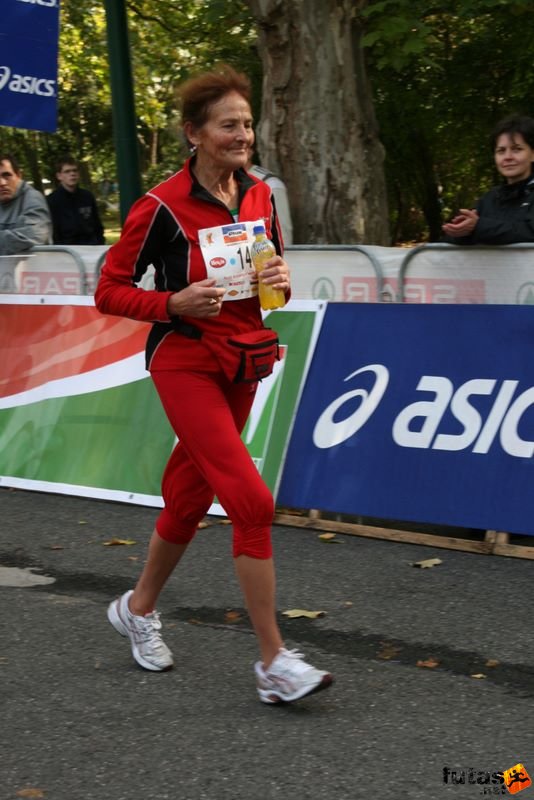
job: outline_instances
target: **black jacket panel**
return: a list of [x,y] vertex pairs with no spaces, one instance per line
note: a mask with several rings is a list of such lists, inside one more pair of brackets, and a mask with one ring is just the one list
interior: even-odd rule
[[55,244],[74,245],[90,245],[105,244],[104,231],[93,194],[86,189],[76,188],[72,193],[61,186],[47,197],[53,224],[53,240]]
[[528,179],[514,184],[506,184],[492,189],[480,198],[476,207],[479,217],[476,227],[470,236],[462,237],[445,237],[444,241],[459,245],[471,245],[478,244],[501,245],[530,242],[534,242],[534,178],[532,174]]

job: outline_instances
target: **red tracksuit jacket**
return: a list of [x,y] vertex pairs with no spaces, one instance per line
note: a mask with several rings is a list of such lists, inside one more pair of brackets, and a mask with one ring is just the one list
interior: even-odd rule
[[[126,220],[120,240],[109,249],[95,294],[95,304],[101,312],[155,323],[147,345],[147,364],[155,349],[172,328],[167,311],[168,297],[191,283],[205,279],[207,275],[198,240],[198,230],[232,223],[234,219],[228,209],[197,182],[191,170],[194,158],[188,160],[180,171],[148,192],[133,205]],[[283,254],[283,242],[270,188],[241,169],[234,174],[239,185],[239,221],[252,221],[263,218],[268,238],[272,240],[279,255]],[[182,318],[202,330],[225,335],[231,335],[262,327],[262,320],[258,297],[243,300],[224,302],[219,317],[208,319]],[[155,290],[145,290],[135,286],[151,263],[155,270]]]

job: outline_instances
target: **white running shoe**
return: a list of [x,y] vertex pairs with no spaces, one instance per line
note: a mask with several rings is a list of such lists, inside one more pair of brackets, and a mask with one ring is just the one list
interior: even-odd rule
[[281,649],[267,670],[265,671],[260,661],[255,664],[255,669],[258,693],[261,701],[268,704],[281,703],[288,703],[326,688],[332,684],[333,676],[329,673],[317,669],[303,661],[303,655],[295,650]]
[[162,640],[160,631],[162,627],[158,612],[154,611],[144,616],[133,615],[129,610],[128,601],[133,592],[131,589],[109,605],[107,613],[110,622],[119,634],[130,639],[133,657],[138,664],[146,670],[157,671],[165,671],[171,669],[173,665],[172,653]]

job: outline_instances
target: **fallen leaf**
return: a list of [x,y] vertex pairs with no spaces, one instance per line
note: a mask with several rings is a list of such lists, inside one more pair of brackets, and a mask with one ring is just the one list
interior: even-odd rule
[[488,667],[492,668],[497,667],[500,663],[498,660],[494,659],[489,659],[485,662],[485,666]]
[[317,538],[319,538],[326,543],[341,544],[345,543],[343,539],[335,538],[335,534],[324,534],[326,535],[321,535]]
[[438,558],[433,558],[431,559],[426,559],[418,562],[414,562],[411,566],[422,568],[429,568],[433,567],[442,563],[442,560]]
[[87,524],[87,521],[83,520],[79,520],[78,523],[78,524],[83,525]]
[[225,613],[224,618],[226,623],[232,623],[236,622],[241,619],[242,616],[240,612],[232,610],[230,610]]
[[353,606],[353,602],[351,601],[345,601],[344,604],[344,606],[349,607]]
[[204,529],[210,526],[211,523],[203,521],[198,524],[197,529]]
[[113,539],[102,543],[105,546],[115,546],[124,545],[128,546],[135,545],[136,541],[128,539],[111,538]]
[[323,616],[327,613],[323,611],[312,611],[301,609],[292,609],[282,612],[284,616],[291,618],[298,618],[303,617],[313,619]]
[[17,797],[28,798],[44,798],[45,796],[43,790],[36,788],[28,788],[20,790],[16,792]]
[[400,648],[390,643],[386,642],[381,642],[382,649],[377,653],[377,657],[384,660],[389,660],[397,656],[400,651]]
[[471,677],[475,679],[485,679],[487,676],[485,674],[481,673],[477,673],[475,674],[471,674],[470,678]]
[[223,519],[219,521],[219,524],[224,525],[228,525],[232,524],[230,519]]
[[59,545],[53,545],[48,549],[55,550],[60,550],[64,549],[63,546]]
[[431,657],[432,658],[430,658],[426,660],[418,660],[417,662],[417,667],[432,669],[438,666],[440,662]]
[[139,556],[128,556],[128,560],[137,561],[139,560]]

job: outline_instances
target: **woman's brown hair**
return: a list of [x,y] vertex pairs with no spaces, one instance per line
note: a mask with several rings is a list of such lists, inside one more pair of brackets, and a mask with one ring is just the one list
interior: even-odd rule
[[527,145],[534,149],[534,119],[530,117],[516,114],[513,114],[498,122],[492,132],[490,138],[491,149],[494,151],[497,145],[497,141],[502,134],[508,134],[513,141],[514,135],[518,134],[522,136]]
[[244,73],[239,73],[229,66],[224,64],[213,70],[188,79],[177,91],[181,102],[182,123],[190,122],[196,128],[202,127],[208,120],[211,107],[228,93],[236,92],[242,96],[246,101],[250,103],[251,88],[250,81]]

